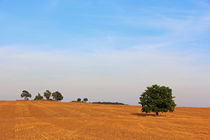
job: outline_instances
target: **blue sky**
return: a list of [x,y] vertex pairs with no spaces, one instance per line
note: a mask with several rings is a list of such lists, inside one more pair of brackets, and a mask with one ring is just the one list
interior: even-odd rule
[[88,97],[93,101],[101,100],[110,101],[119,101],[131,104],[137,104],[139,95],[144,91],[146,87],[154,84],[167,85],[173,89],[173,93],[176,97],[176,103],[180,106],[210,106],[210,89],[209,85],[210,81],[210,0],[150,0],[146,1],[142,0],[117,0],[113,1],[109,0],[38,0],[34,1],[18,0],[10,1],[4,0],[0,0],[0,87],[2,91],[0,98],[4,100],[10,100],[19,99],[19,93],[24,89],[31,91],[33,95],[46,89],[53,90],[59,90],[65,95],[65,101],[69,101],[79,97]]

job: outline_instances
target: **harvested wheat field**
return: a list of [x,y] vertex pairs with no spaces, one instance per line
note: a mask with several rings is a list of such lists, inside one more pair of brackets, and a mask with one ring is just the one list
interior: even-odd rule
[[153,140],[174,139],[179,140],[186,139],[191,140],[210,139],[210,108],[191,108],[177,107],[174,113],[161,114],[161,116],[145,115],[145,113],[141,113],[139,106],[117,105],[102,105],[83,103],[65,103],[50,101],[0,101],[0,139],[2,140],[7,139],[16,140],[51,140],[55,139],[64,140],[137,140],[146,139]]

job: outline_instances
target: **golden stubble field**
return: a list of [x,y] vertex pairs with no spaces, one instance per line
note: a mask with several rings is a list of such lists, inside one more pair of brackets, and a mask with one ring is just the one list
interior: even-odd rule
[[140,106],[116,105],[102,105],[83,103],[65,103],[50,101],[0,101],[0,139],[5,140],[9,139],[14,140],[84,140],[139,140],[143,139],[154,140],[152,139],[159,140],[170,139],[183,140],[181,139],[193,140],[210,139],[210,108],[191,108],[177,107],[174,113],[161,114],[161,116],[146,115],[140,111]]

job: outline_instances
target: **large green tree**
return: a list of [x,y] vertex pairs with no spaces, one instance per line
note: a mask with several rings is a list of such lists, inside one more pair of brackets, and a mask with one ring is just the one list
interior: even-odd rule
[[21,98],[24,98],[24,100],[30,100],[28,99],[32,97],[32,96],[28,91],[24,90],[23,90],[21,94]]
[[43,96],[39,95],[41,94],[39,92],[37,96],[35,96],[34,100],[43,100]]
[[46,90],[44,93],[44,97],[48,100],[50,100],[50,98],[52,94],[49,90]]
[[142,112],[147,112],[145,113],[154,112],[157,114],[155,115],[159,115],[159,112],[169,112],[167,111],[173,112],[176,105],[173,99],[174,98],[172,95],[172,89],[171,89],[168,87],[156,85],[152,85],[151,87],[147,87],[147,88],[140,97],[140,102],[138,103],[142,105]]
[[59,101],[63,100],[63,97],[61,93],[57,91],[55,92],[53,92],[52,95],[54,100]]

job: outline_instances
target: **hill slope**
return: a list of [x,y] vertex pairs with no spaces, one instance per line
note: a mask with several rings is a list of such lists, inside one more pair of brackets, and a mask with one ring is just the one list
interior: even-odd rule
[[0,135],[1,139],[33,140],[45,140],[49,139],[51,140],[55,139],[72,140],[116,140],[158,139],[175,139],[179,140],[184,139],[208,139],[210,136],[210,108],[183,108],[179,107],[172,113],[163,114],[157,117],[150,115],[146,115],[140,111],[140,107],[136,106],[120,105],[103,105],[79,103],[64,103],[49,101],[0,101]]

